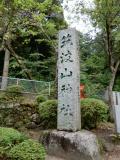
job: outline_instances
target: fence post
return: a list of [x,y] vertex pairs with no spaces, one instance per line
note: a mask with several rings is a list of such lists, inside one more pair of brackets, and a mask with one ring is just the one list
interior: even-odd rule
[[19,79],[17,77],[17,85],[19,85]]
[[49,81],[49,97],[51,93],[51,83]]

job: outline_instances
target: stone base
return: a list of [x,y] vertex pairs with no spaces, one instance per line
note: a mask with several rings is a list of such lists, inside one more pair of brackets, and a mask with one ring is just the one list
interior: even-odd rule
[[63,158],[66,160],[101,160],[100,152],[98,143],[96,135],[95,135],[92,133],[91,132],[82,130],[83,131],[74,132],[56,131],[48,131],[43,133],[40,138],[40,142],[45,146],[49,155],[53,155],[54,156]]

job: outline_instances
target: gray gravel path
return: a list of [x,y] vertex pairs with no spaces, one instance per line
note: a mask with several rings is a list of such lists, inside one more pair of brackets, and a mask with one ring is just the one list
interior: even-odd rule
[[57,158],[52,156],[48,156],[47,155],[46,160],[63,160],[65,159]]

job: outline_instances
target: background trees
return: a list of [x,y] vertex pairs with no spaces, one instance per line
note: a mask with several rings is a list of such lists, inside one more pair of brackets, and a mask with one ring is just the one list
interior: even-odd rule
[[[27,0],[24,4],[22,0],[3,1],[2,0],[0,4],[0,59],[1,66],[0,69],[0,73],[2,73],[3,67],[3,57],[4,53],[10,53],[9,76],[21,78],[25,78],[41,80],[50,81],[55,79],[56,70],[56,66],[57,50],[56,52],[57,44],[57,36],[58,30],[67,27],[63,19],[62,10],[58,1],[56,0]],[[120,22],[120,17],[119,19],[120,11],[120,1],[114,0],[94,0],[94,7],[90,8],[86,8],[83,3],[79,3],[80,7],[78,5],[75,18],[79,14],[84,14],[88,15],[92,22],[93,26],[99,28],[99,31],[94,38],[91,38],[89,34],[80,33],[80,44],[81,66],[81,83],[84,83],[86,86],[86,95],[92,97],[98,97],[102,96],[107,87],[109,86],[109,101],[112,106],[112,89],[120,91],[119,82],[119,73],[120,53],[119,55],[120,47]],[[9,64],[9,58],[7,58],[7,62],[4,64]]]
[[[91,9],[89,9],[84,6],[82,10],[84,14],[88,15],[91,19],[93,26],[99,29],[99,31],[96,35],[94,39],[90,39],[84,43],[83,43],[82,58],[83,76],[82,76],[86,82],[84,83],[90,86],[88,90],[87,89],[87,94],[90,96],[94,96],[98,95],[99,98],[104,93],[100,91],[105,91],[107,88],[108,90],[109,103],[112,111],[113,101],[112,91],[115,90],[119,91],[120,90],[119,85],[120,80],[119,82],[120,75],[119,71],[120,67],[120,18],[120,1],[114,0],[94,0],[94,7]],[[91,47],[88,46],[90,45]]]
[[110,72],[111,72],[111,77],[109,83],[108,92],[109,90],[109,101],[112,108],[113,105],[112,92],[114,85],[117,73],[119,68],[120,62],[120,46],[117,44],[120,44],[120,40],[119,38],[120,32],[119,28],[120,30],[120,1],[114,0],[95,0],[95,8],[91,14],[92,19],[93,17],[94,24],[98,26],[100,28],[102,36],[102,40],[104,43],[104,47],[107,58],[107,60]]
[[1,53],[5,51],[9,51],[11,56],[10,59],[9,76],[19,77],[33,79],[31,78],[40,79],[53,80],[55,76],[56,53],[56,44],[57,34],[58,30],[65,26],[62,15],[62,10],[57,0],[46,0],[42,1],[32,0],[28,0],[24,2],[21,0],[4,1],[4,0],[0,4],[1,11],[0,14],[0,20],[1,24],[0,29],[1,47],[0,49]]

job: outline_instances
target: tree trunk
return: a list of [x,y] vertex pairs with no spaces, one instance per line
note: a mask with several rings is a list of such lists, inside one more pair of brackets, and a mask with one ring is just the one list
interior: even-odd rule
[[[23,70],[24,70],[25,73],[28,78],[28,79],[32,80],[32,76],[30,72],[28,71],[26,67],[22,61],[21,59],[20,61],[20,58],[15,52],[10,43],[6,43],[5,46],[13,57],[14,57],[21,68]],[[34,81],[31,81],[32,87],[34,88],[32,88],[35,93],[37,92],[37,89],[35,85]]]
[[111,119],[115,118],[114,117],[114,105],[113,94],[112,94],[115,80],[118,69],[120,62],[119,60],[118,60],[112,73],[112,77],[109,84],[108,93],[109,99],[110,109]]
[[10,53],[6,48],[5,52],[4,65],[3,71],[3,75],[2,80],[1,89],[4,90],[7,88],[8,76],[9,68],[10,54]]
[[20,61],[20,57],[16,54],[11,45],[6,43],[5,46],[9,51],[12,56],[14,57],[21,68],[22,69],[23,69],[25,73],[28,78],[28,79],[32,80],[32,77],[30,73],[27,69],[25,65],[24,66],[24,62],[23,64],[21,59]]

